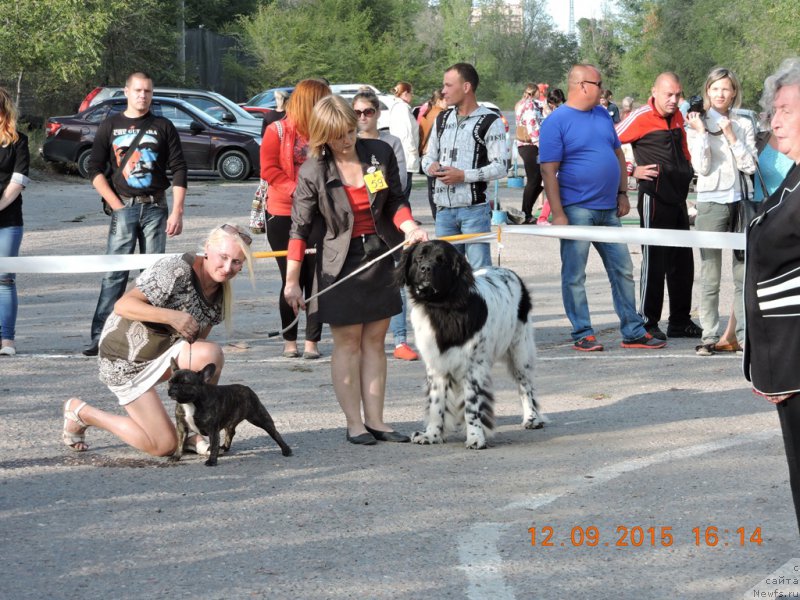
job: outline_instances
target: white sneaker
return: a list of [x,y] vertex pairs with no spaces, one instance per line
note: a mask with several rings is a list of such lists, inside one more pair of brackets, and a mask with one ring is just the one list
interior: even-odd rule
[[3,346],[0,350],[0,356],[14,356],[16,353],[15,347],[11,346]]

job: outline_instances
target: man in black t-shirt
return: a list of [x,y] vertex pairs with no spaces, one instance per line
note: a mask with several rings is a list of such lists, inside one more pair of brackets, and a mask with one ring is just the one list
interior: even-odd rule
[[[179,136],[174,126],[168,119],[151,115],[150,108],[153,96],[153,82],[151,76],[137,71],[128,77],[124,90],[128,102],[125,112],[108,117],[98,128],[88,163],[89,176],[93,185],[113,211],[108,235],[107,254],[133,254],[138,240],[140,253],[165,253],[167,236],[172,237],[181,234],[186,187],[187,171]],[[103,326],[115,303],[126,290],[128,271],[116,271],[105,274],[91,327],[91,344],[82,352],[88,356],[96,355]],[[123,168],[119,167],[139,133],[142,125],[146,125],[146,130],[139,140]],[[169,212],[165,192],[171,186],[166,170],[172,171],[173,206]],[[113,164],[112,187],[104,172],[108,163]]]

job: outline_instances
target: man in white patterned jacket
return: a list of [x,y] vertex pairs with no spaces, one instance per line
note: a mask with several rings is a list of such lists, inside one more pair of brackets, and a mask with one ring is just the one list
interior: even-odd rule
[[[438,115],[431,132],[427,150],[422,162],[424,172],[435,179],[434,200],[437,208],[435,231],[437,237],[467,233],[490,232],[491,213],[486,194],[487,182],[504,177],[507,173],[507,151],[504,126],[498,113],[478,105],[475,94],[479,81],[478,74],[473,66],[467,63],[457,63],[445,71],[442,92],[445,100],[450,107]],[[490,245],[486,243],[456,245],[475,269],[491,265]]]

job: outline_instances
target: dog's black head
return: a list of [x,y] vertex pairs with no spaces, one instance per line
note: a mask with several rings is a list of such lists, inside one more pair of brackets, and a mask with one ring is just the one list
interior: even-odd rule
[[452,305],[466,301],[469,291],[474,285],[474,276],[470,265],[465,256],[458,251],[452,244],[439,240],[433,240],[412,245],[404,252],[396,270],[397,284],[406,286],[413,300],[424,303],[433,303],[446,301]]
[[171,362],[172,375],[168,381],[168,395],[174,400],[179,403],[193,403],[205,396],[204,395],[203,387],[210,382],[216,370],[215,363],[210,363],[199,371],[193,371],[189,369],[180,369],[174,358],[169,362]]

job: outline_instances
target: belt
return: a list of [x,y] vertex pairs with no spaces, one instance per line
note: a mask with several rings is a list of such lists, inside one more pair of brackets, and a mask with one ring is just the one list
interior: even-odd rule
[[149,195],[119,196],[124,200],[130,200],[134,203],[147,204],[156,204],[165,200],[166,196],[164,192],[159,192]]
[[471,208],[477,206],[483,205],[489,202],[486,200],[481,200],[469,205],[446,206],[437,204],[437,210],[453,210],[467,208]]

